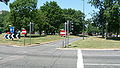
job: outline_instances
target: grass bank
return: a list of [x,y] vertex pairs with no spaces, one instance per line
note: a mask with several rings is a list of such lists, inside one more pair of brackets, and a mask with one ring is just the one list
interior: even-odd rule
[[119,48],[120,50],[120,40],[116,40],[110,39],[105,40],[104,38],[98,37],[88,37],[90,38],[85,38],[87,39],[83,40],[82,39],[72,43],[71,45],[70,43],[70,47],[73,48],[94,48],[98,49],[101,48],[99,49],[110,48]]
[[[43,36],[39,36],[39,34],[32,34],[31,42],[32,40],[31,44],[32,42],[32,45],[37,45],[42,44],[53,41],[64,39],[65,38],[58,35],[51,35]],[[13,45],[24,46],[24,38],[25,40],[25,46],[31,45],[30,44],[30,40],[29,35],[28,33],[28,37],[24,37],[26,38],[22,37],[19,39],[14,39],[13,41],[9,39],[5,39],[4,36],[4,34],[0,34],[0,44]],[[73,38],[78,36],[70,36],[70,38]]]

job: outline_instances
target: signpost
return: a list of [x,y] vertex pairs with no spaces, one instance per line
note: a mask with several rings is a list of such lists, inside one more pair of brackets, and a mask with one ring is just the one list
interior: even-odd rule
[[22,34],[24,34],[24,47],[25,45],[25,34],[27,34],[27,32],[24,28],[22,31]]
[[10,39],[14,40],[14,38],[20,39],[20,34],[16,33],[15,32],[14,27],[11,27],[11,25],[9,25],[10,27],[10,32],[7,32],[4,36],[5,39]]
[[[61,38],[62,37],[66,37],[66,31],[65,30],[61,30],[60,33]],[[63,43],[63,47],[65,47],[66,43],[64,38]]]
[[[70,21],[68,19],[66,23],[65,21],[64,29],[66,30],[61,30],[60,33],[61,36],[65,36],[65,38],[63,42],[63,45],[66,49],[66,45],[69,44],[69,34],[70,28],[69,30],[70,26]],[[66,44],[66,42],[67,42],[67,43]]]
[[61,30],[60,33],[61,36],[65,36],[66,35],[66,31],[65,30]]
[[[14,27],[10,27],[10,33],[13,34],[14,34]],[[11,39],[14,40],[14,38],[12,34],[11,37],[12,35]]]
[[67,39],[68,37],[67,41],[67,45],[69,45],[69,20],[67,20]]
[[4,37],[6,39],[14,39],[15,38],[20,39],[20,34],[5,34]]
[[27,34],[27,32],[24,28],[22,31],[22,34]]
[[32,28],[31,29],[32,25],[31,27],[32,23],[30,21],[30,46],[31,44],[31,34],[32,30],[31,32]]
[[[66,35],[68,34],[65,33],[64,45],[65,49],[66,47]],[[64,29],[65,27],[65,32],[67,32],[67,22],[65,22],[65,26]]]
[[31,33],[35,32],[34,31],[34,23],[31,23],[30,21],[29,27],[30,39],[30,46],[31,44]]
[[14,27],[10,27],[10,33],[14,33]]

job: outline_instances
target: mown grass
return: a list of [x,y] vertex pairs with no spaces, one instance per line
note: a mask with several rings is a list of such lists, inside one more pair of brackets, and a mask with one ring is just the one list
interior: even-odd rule
[[[58,35],[51,35],[43,36],[39,36],[39,34],[32,34],[31,40],[32,42],[31,41],[32,45],[34,45],[43,44],[49,42],[63,39],[65,38]],[[0,44],[13,45],[24,46],[24,40],[25,38],[25,46],[31,45],[30,44],[30,42],[29,33],[28,36],[24,38],[24,36],[22,35],[23,36],[19,39],[14,39],[13,41],[9,39],[6,39],[4,38],[4,34],[0,34]],[[70,36],[70,38],[76,37],[78,36]]]
[[100,48],[104,49],[105,48],[120,48],[120,40],[115,40],[109,39],[105,40],[104,38],[96,37],[88,37],[90,38],[86,38],[85,40],[79,40],[75,42],[71,43],[73,44],[68,45],[73,48],[98,48],[99,49]]

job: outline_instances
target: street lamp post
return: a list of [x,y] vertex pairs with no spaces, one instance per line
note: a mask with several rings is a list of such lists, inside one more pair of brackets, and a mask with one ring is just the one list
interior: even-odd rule
[[[84,15],[83,17],[83,21],[82,19],[83,25],[83,41],[84,39]],[[83,14],[84,12],[84,0],[83,1]]]

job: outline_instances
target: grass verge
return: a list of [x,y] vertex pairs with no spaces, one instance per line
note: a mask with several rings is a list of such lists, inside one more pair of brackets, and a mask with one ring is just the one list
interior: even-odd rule
[[115,48],[120,49],[120,40],[113,40],[109,39],[105,40],[104,38],[96,37],[91,37],[87,38],[84,40],[81,39],[81,40],[76,41],[69,45],[69,47],[74,48],[91,48],[92,49],[93,48],[97,49],[101,48],[99,49],[111,48]]
[[[32,42],[32,46],[33,45],[43,44],[49,42],[58,40],[63,39],[65,38],[58,35],[51,35],[43,36],[39,36],[39,34],[32,34],[31,42],[32,40],[31,44]],[[9,39],[5,39],[4,36],[4,34],[0,34],[0,44],[13,45],[24,46],[24,40],[25,38],[25,46],[28,46],[30,43],[29,33],[28,35],[29,36],[24,38],[23,36],[22,35],[21,39],[14,39],[13,41]],[[73,38],[78,36],[70,36],[70,38]]]

